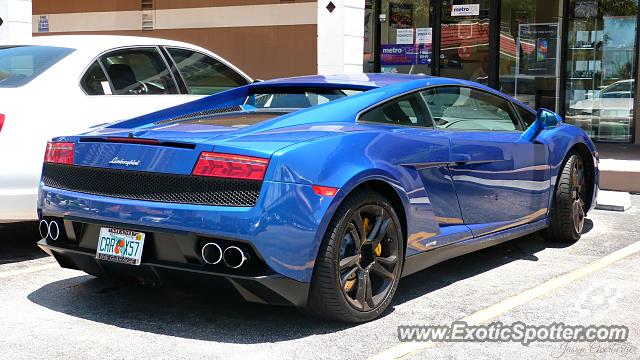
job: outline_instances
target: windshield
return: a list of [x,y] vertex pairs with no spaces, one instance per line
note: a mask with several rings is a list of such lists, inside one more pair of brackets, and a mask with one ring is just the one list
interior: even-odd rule
[[14,88],[22,86],[31,81],[65,57],[74,51],[74,49],[57,47],[41,46],[0,46],[0,88]]
[[254,90],[254,94],[248,96],[244,104],[249,105],[259,108],[286,108],[290,109],[303,108],[307,108],[329,102],[337,99],[360,93],[364,90],[354,89],[326,88],[301,88],[283,87],[281,88],[268,88],[264,89],[260,88]]

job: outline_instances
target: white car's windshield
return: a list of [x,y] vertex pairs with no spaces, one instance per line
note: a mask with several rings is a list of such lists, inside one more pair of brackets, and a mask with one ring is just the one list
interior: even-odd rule
[[68,48],[44,46],[0,46],[0,88],[13,88],[23,86],[34,79],[46,70],[65,57],[74,51],[74,49]]

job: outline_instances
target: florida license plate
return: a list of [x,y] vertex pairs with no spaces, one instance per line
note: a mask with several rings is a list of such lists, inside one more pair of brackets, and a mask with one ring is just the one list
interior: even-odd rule
[[133,265],[140,265],[144,242],[145,237],[144,233],[121,229],[113,228],[106,228],[102,227],[100,231],[96,255],[97,259]]

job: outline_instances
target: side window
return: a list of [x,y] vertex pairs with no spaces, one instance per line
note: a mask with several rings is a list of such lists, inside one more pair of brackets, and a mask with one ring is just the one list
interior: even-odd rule
[[190,50],[174,48],[167,48],[183,78],[191,94],[198,95],[208,95],[247,84],[247,80],[235,71],[221,62],[209,56]]
[[516,109],[516,110],[520,116],[520,118],[525,124],[528,128],[534,122],[536,118],[536,114],[531,112],[528,110],[518,105],[514,105]]
[[108,95],[112,93],[108,80],[98,61],[95,61],[87,70],[83,76],[81,80],[80,85],[87,95]]
[[173,78],[166,64],[161,56],[155,48],[133,48],[113,51],[101,57],[101,61],[105,69],[113,87],[113,93],[117,95],[138,95],[161,94],[177,94],[178,92]]
[[509,101],[484,91],[465,87],[448,86],[429,89],[421,92],[433,119],[436,128],[448,130],[507,131],[522,130],[517,117]]
[[417,93],[407,95],[394,99],[368,111],[360,116],[359,120],[365,122],[373,122],[400,125],[420,126],[431,127],[432,123],[426,111],[424,104]]

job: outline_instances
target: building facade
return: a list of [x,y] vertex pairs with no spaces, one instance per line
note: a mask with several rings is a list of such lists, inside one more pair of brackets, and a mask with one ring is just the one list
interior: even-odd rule
[[544,107],[559,112],[567,121],[585,129],[594,140],[602,142],[640,143],[637,108],[638,46],[637,26],[639,21],[638,0],[290,0],[105,0],[67,1],[33,0],[33,35],[80,33],[104,33],[163,37],[190,42],[208,48],[231,61],[257,79],[318,73],[392,72],[429,74],[466,79],[486,84],[513,96],[535,108]]
[[188,42],[207,48],[224,57],[256,78],[267,78],[317,72],[317,2],[304,0],[287,1],[271,0],[102,0],[68,1],[33,0],[33,35],[57,34],[109,34],[159,37]]
[[363,62],[365,71],[378,72],[422,73],[470,80],[486,84],[513,96],[534,108],[544,107],[561,113],[567,121],[585,129],[595,141],[606,142],[639,143],[640,133],[637,123],[636,88],[638,61],[638,0],[367,0],[365,10],[365,41]]

